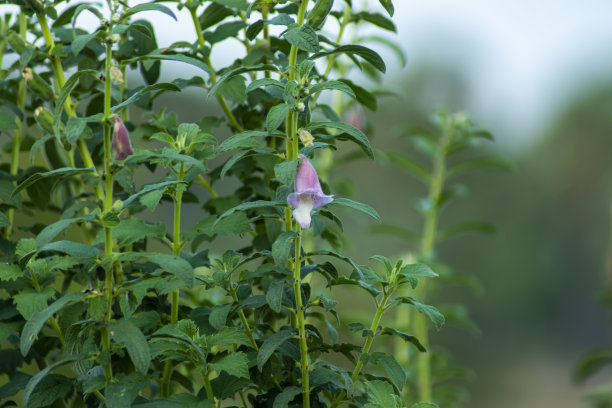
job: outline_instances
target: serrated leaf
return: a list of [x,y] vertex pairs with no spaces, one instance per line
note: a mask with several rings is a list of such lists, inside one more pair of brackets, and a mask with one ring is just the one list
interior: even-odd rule
[[39,312],[47,308],[47,301],[54,296],[55,292],[53,288],[48,287],[40,292],[37,292],[31,289],[27,289],[13,296],[13,302],[21,315],[27,320],[31,318],[34,313]]
[[291,186],[295,182],[299,160],[294,160],[292,161],[284,161],[275,165],[274,168],[275,177],[283,184],[287,186]]
[[118,245],[122,246],[132,244],[146,238],[159,237],[164,236],[167,227],[162,223],[150,224],[136,218],[122,219],[120,224],[113,229],[113,238],[118,240]]
[[84,244],[78,242],[74,242],[65,240],[61,240],[59,241],[51,242],[39,248],[38,247],[38,251],[56,251],[60,252],[65,253],[74,257],[81,258],[96,258],[100,253],[99,249],[93,246]]
[[271,408],[287,408],[289,403],[298,395],[302,392],[301,388],[295,386],[283,387],[282,392],[277,395],[274,400],[273,407]]
[[231,303],[227,304],[214,306],[210,314],[209,318],[209,322],[212,327],[219,330],[226,326],[227,317],[232,307]]
[[361,203],[345,198],[336,198],[328,205],[333,206],[340,206],[353,209],[368,215],[380,222],[380,217],[378,213],[373,208],[366,204]]
[[240,345],[251,346],[251,342],[246,334],[238,329],[233,327],[223,327],[219,332],[211,335],[207,337],[207,341],[208,347],[218,346],[220,347],[224,347],[236,345]]
[[9,264],[4,262],[0,262],[0,281],[12,281],[16,280],[24,275],[19,265],[13,264]]
[[[45,309],[39,312],[34,313],[30,319],[26,323],[22,331],[21,336],[20,350],[23,356],[27,355],[38,334],[47,320],[48,320],[57,312],[67,305],[81,300],[86,297],[86,293],[80,292],[72,292],[60,298],[54,302]],[[24,402],[26,399],[25,394],[24,396]]]
[[360,130],[348,124],[340,122],[311,122],[306,128],[307,130],[312,131],[322,128],[331,128],[340,130],[346,134],[361,147],[368,156],[373,159],[374,158],[369,141],[365,134]]
[[122,319],[110,325],[109,331],[116,342],[125,344],[129,356],[137,370],[143,374],[146,374],[150,365],[151,357],[149,346],[145,337],[138,327],[128,320]]
[[269,133],[265,131],[248,130],[244,132],[238,133],[231,136],[227,139],[222,142],[218,147],[219,152],[223,152],[234,149],[240,147],[244,147],[245,141],[249,141],[253,138],[258,137],[265,137],[269,135]]
[[64,358],[60,360],[50,364],[35,375],[31,377],[26,386],[24,391],[22,404],[25,408],[29,408],[30,406],[34,406],[32,403],[32,397],[37,398],[34,397],[36,388],[44,379],[51,371],[61,366],[66,365],[70,363],[78,360],[82,358],[82,356],[76,355],[71,355]]
[[366,382],[366,386],[368,391],[368,399],[371,403],[377,407],[384,408],[393,408],[397,406],[394,398],[393,397],[395,393],[392,385],[384,381],[376,380],[372,381]]
[[284,281],[273,281],[269,286],[265,296],[266,296],[266,300],[271,309],[276,312],[280,313],[282,306],[282,300],[284,289]]
[[111,108],[111,112],[115,113],[137,101],[145,95],[154,91],[158,91],[157,95],[158,94],[165,91],[171,91],[180,92],[182,89],[173,83],[163,82],[153,84],[151,85],[145,86],[139,89],[127,99],[121,103],[116,105]]
[[261,372],[264,365],[268,360],[273,353],[286,341],[294,336],[293,332],[288,330],[283,330],[278,332],[273,335],[266,337],[258,352],[257,357],[257,366],[260,372]]
[[90,221],[96,218],[96,213],[93,212],[86,215],[78,217],[66,219],[62,219],[55,222],[47,226],[42,230],[41,230],[36,238],[36,246],[37,250],[40,250],[52,241],[56,236],[64,231],[73,224],[80,222]]
[[177,276],[179,278],[190,288],[192,288],[194,284],[194,272],[192,266],[185,260],[176,256],[168,254],[150,254],[138,253],[142,256],[161,267],[165,271]]
[[280,234],[275,241],[272,246],[272,255],[276,264],[279,265],[285,265],[289,257],[291,248],[293,243],[296,239],[297,233],[293,231],[287,231]]
[[427,316],[434,324],[438,330],[441,328],[445,321],[444,315],[437,310],[434,306],[423,304],[410,297],[402,297],[395,298],[394,300],[401,303],[411,304],[414,305],[418,312]]
[[231,375],[241,378],[250,378],[248,368],[249,359],[248,359],[247,355],[242,352],[233,352],[227,355],[216,361],[208,364],[209,366],[218,372],[224,371]]
[[292,45],[303,51],[314,53],[319,51],[318,37],[316,31],[311,27],[306,24],[300,26],[296,24],[294,25],[290,25],[284,34],[284,38]]
[[418,264],[410,264],[402,266],[398,271],[398,274],[408,281],[411,285],[413,289],[417,286],[419,278],[426,277],[438,277],[439,275],[432,270],[428,265],[422,264],[416,263]]
[[273,106],[266,116],[265,126],[267,131],[270,132],[277,130],[280,125],[285,122],[288,111],[289,113],[290,106],[284,103]]

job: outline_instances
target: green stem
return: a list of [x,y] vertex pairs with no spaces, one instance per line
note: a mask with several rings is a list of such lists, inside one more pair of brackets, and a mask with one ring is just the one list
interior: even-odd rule
[[[57,57],[53,55],[49,55],[49,59],[51,60],[56,84],[57,92],[59,92],[66,82],[63,69],[61,63]],[[36,13],[47,47],[50,47],[50,54],[55,45],[44,14],[42,13]],[[95,166],[88,148],[83,139],[78,139],[77,144],[85,167],[95,168]],[[66,112],[69,117],[76,117],[75,113],[72,107],[72,101],[70,96],[68,95],[64,104]],[[95,189],[96,195],[99,200],[104,200],[104,192],[101,185],[99,183]]]
[[[247,320],[243,310],[241,308],[238,313],[244,328],[244,330],[250,341],[254,349],[257,351],[260,350],[254,338],[253,333]],[[236,294],[236,290],[230,282],[231,287],[230,287],[229,291],[235,303],[239,303],[239,299],[238,299]]]
[[[370,326],[370,331],[372,334],[368,335],[361,351],[359,360],[352,373],[351,379],[354,383],[357,379],[363,366],[363,362],[361,358],[362,355],[369,353],[382,316],[384,312],[388,307],[387,302],[394,289],[390,288],[384,290],[383,298],[377,306],[377,310]],[[338,397],[333,401],[332,407],[337,407],[346,395],[346,391],[342,391]]]
[[[183,190],[179,187],[174,198],[174,209],[173,232],[173,243],[172,247],[174,256],[176,257],[180,256],[180,251],[182,247],[182,242],[180,237],[181,209],[182,204]],[[170,394],[170,382],[172,371],[172,361],[168,360],[165,364],[161,390],[162,397],[168,397]],[[177,288],[172,291],[171,296],[171,324],[176,324],[178,321],[179,289]],[[184,166],[181,162],[177,176],[179,182],[183,180],[184,176]]]
[[[110,113],[111,107],[111,85],[110,70],[112,62],[112,44],[109,40],[106,45],[104,103],[104,154],[105,194],[103,204],[103,213],[111,211],[113,202],[113,175],[111,169],[112,158]],[[113,291],[113,284],[114,264],[106,271],[105,284],[106,309],[104,317],[104,321],[105,325],[102,331],[103,350],[108,353],[110,358],[111,349],[110,344],[110,336],[107,326],[110,322],[112,315]],[[105,225],[105,256],[112,257],[113,244],[112,237],[112,229]],[[106,380],[109,384],[112,380],[112,365],[110,361],[104,366]],[[112,33],[112,25],[107,31]]]
[[197,177],[199,181],[201,186],[205,188],[213,198],[217,198],[219,196],[218,195],[213,189],[209,182],[205,180],[203,176],[202,175],[198,175],[198,177]]
[[[232,127],[238,132],[242,132],[244,129],[238,122],[227,104],[227,103],[222,95],[216,94],[216,97],[220,105]],[[203,48],[205,47],[205,41],[203,37],[200,23],[196,12],[196,8],[191,8],[189,9],[198,39],[199,46]],[[202,54],[205,62],[209,69],[210,80],[213,85],[216,84],[217,80],[216,74],[208,55],[207,56],[203,50]]]
[[[17,175],[19,167],[19,155],[25,124],[25,116],[24,116],[23,120],[18,119],[17,128],[14,134],[12,142],[10,173],[12,176]],[[22,78],[19,83],[18,88],[18,106],[20,111],[25,115],[26,93],[26,81]],[[9,224],[6,228],[5,233],[6,240],[10,240],[12,236],[14,220],[14,207],[9,207],[7,214]],[[24,40],[26,39],[27,29],[27,18],[25,13],[21,12],[19,17],[20,35]]]
[[[269,28],[267,24],[265,24],[263,28],[263,36],[268,51],[271,49],[269,32]],[[267,6],[263,6],[261,12],[263,21],[268,19],[268,8]],[[264,75],[265,78],[270,78],[270,72],[267,70],[265,70]],[[265,57],[264,62],[264,63],[268,63],[267,57],[266,59]]]
[[309,366],[308,359],[308,352],[305,325],[304,307],[302,302],[301,289],[302,280],[301,279],[301,233],[299,224],[296,224],[297,235],[295,242],[294,280],[294,290],[296,305],[296,311],[298,324],[301,360],[302,389],[303,401],[303,407],[308,408],[310,407]]
[[[444,187],[446,168],[446,153],[454,132],[454,127],[449,119],[445,127],[439,145],[439,150],[434,160],[433,171],[430,181],[429,193],[428,197],[430,208],[426,215],[424,224],[420,249],[420,254],[423,259],[430,260],[433,255],[435,243],[436,229],[438,218],[438,204]],[[418,390],[419,400],[425,402],[432,400],[432,390],[430,353],[419,353],[417,365],[418,381]],[[429,349],[429,340],[427,322],[425,316],[421,314],[415,314],[414,319],[414,328],[415,334],[425,348]],[[418,299],[424,301],[427,294],[427,283],[421,281],[416,294]]]

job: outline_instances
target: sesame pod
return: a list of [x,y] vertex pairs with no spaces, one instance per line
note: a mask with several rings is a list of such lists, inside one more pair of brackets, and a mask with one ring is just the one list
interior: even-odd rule
[[34,92],[46,100],[52,99],[54,95],[54,92],[51,86],[41,77],[37,74],[33,72],[33,78],[27,82],[28,87]]
[[7,36],[8,43],[10,44],[11,48],[21,55],[25,50],[27,46],[26,42],[22,39],[20,35],[14,31],[10,31]]
[[53,126],[54,118],[53,114],[44,108],[40,107],[35,110],[35,118],[38,123],[43,129],[49,133],[53,134]]
[[332,9],[334,0],[317,0],[313,8],[308,12],[307,19],[307,24],[311,27],[317,30],[321,28],[326,18]]

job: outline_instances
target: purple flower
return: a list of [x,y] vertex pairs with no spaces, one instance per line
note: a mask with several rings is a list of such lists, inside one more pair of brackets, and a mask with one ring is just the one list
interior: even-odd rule
[[131,143],[129,137],[128,132],[121,120],[117,115],[112,117],[113,122],[113,126],[112,151],[115,155],[115,160],[123,160],[133,153]]
[[298,155],[302,162],[297,170],[295,186],[295,192],[290,194],[287,199],[288,203],[292,206],[293,210],[292,214],[294,218],[302,228],[309,228],[311,223],[311,212],[329,203],[333,200],[333,195],[327,195],[323,193],[316,171],[304,155]]

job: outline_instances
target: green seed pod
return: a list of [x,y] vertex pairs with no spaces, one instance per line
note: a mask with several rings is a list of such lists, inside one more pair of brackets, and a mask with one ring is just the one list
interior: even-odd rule
[[42,128],[49,133],[53,134],[53,126],[54,118],[53,114],[44,108],[39,106],[34,112],[35,119]]
[[10,31],[7,36],[7,39],[12,49],[16,51],[17,53],[21,55],[26,49],[28,47],[26,42],[22,39],[20,35],[14,31]]
[[36,93],[44,99],[49,100],[53,98],[54,92],[52,88],[49,83],[47,83],[44,79],[34,72],[33,71],[33,76],[31,80],[27,81],[27,86],[28,84],[29,89]]
[[326,18],[332,9],[334,0],[317,0],[313,8],[309,12],[307,18],[307,24],[316,30],[320,29],[323,25]]

